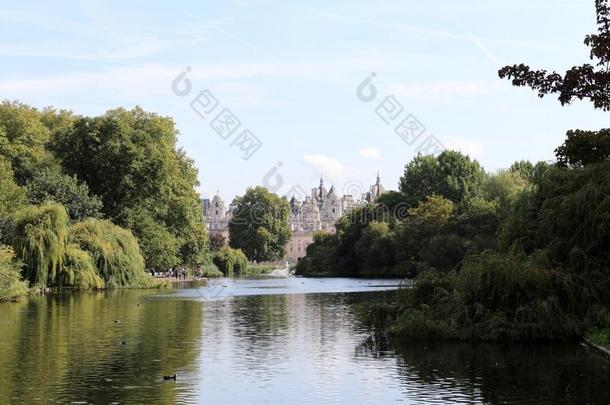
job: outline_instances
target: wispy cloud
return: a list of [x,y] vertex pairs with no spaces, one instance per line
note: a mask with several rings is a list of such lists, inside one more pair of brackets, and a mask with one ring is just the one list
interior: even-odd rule
[[364,148],[359,151],[360,155],[361,156],[367,159],[378,159],[382,156],[379,150],[375,148]]
[[340,160],[335,157],[318,154],[303,154],[303,161],[308,165],[315,168],[325,176],[332,179],[336,179],[340,178],[344,175],[346,171],[346,167]]

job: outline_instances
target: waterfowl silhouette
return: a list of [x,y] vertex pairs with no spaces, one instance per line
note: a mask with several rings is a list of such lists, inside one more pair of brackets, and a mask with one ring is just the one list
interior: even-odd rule
[[176,381],[177,379],[177,375],[175,374],[172,375],[174,376],[163,376],[163,380],[168,381],[168,380],[172,380]]

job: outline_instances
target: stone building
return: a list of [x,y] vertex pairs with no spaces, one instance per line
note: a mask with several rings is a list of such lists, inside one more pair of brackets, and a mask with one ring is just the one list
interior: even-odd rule
[[[333,185],[327,191],[321,176],[319,186],[311,189],[311,193],[301,201],[292,196],[289,202],[290,208],[289,224],[292,232],[292,237],[287,246],[286,260],[293,263],[305,255],[306,248],[313,240],[313,234],[319,231],[332,233],[336,231],[335,225],[337,220],[352,209],[368,202],[373,203],[385,190],[381,183],[379,175],[377,174],[376,183],[370,187],[368,192],[364,193],[357,200],[351,195],[338,195]],[[228,208],[218,193],[211,199],[202,199],[202,207],[207,228],[209,232],[219,232],[228,238],[228,224],[235,206],[233,202]]]

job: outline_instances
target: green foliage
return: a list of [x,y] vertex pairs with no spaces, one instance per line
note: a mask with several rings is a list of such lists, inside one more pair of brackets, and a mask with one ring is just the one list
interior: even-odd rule
[[66,229],[68,222],[68,216],[64,207],[55,203],[46,203],[40,206],[27,206],[18,211],[15,215],[14,248],[25,265],[25,278],[33,285],[44,288],[49,284],[61,284],[62,278],[60,274],[62,267],[65,249]]
[[527,178],[532,178],[534,169],[532,165],[531,170],[523,168],[513,171],[508,171],[502,170],[495,174],[488,176],[483,186],[484,194],[486,198],[497,203],[499,207],[504,210],[508,210],[515,199],[528,185]]
[[88,217],[101,217],[102,202],[98,197],[90,195],[88,186],[84,183],[79,183],[77,179],[73,177],[54,172],[44,172],[34,176],[27,184],[27,189],[28,199],[31,204],[41,204],[47,201],[52,201],[61,204],[66,208],[71,219],[76,222],[80,221]]
[[[147,267],[164,267],[177,261],[188,266],[194,266],[204,263],[207,253],[207,237],[202,223],[199,198],[194,188],[198,183],[196,170],[192,161],[177,146],[177,132],[172,119],[148,113],[137,107],[132,110],[117,109],[108,111],[105,115],[98,117],[79,117],[69,129],[58,132],[52,143],[52,149],[61,161],[64,170],[87,184],[92,193],[100,197],[103,203],[103,214],[119,225],[131,228],[143,244]],[[138,226],[139,220],[144,220],[146,224]],[[158,229],[161,236],[155,235]]]
[[201,269],[203,277],[210,278],[216,278],[223,277],[223,274],[215,264],[211,263],[201,266]]
[[[408,215],[408,209],[412,207],[410,200],[406,195],[400,192],[390,190],[380,195],[375,202],[377,206],[378,206],[389,215],[387,220],[391,221],[394,220],[404,220]],[[378,220],[385,220],[382,218],[378,218]]]
[[584,64],[580,66],[574,66],[562,75],[554,71],[550,73],[546,70],[533,70],[528,66],[522,64],[510,66],[506,66],[499,70],[499,77],[511,80],[514,86],[526,86],[537,92],[540,98],[550,94],[559,94],[558,99],[562,105],[570,104],[575,98],[580,100],[587,98],[593,103],[595,108],[610,112],[610,76],[608,72],[608,65],[610,61],[610,10],[606,0],[596,0],[598,33],[585,36],[584,44],[590,48],[590,58],[598,68],[590,64]]
[[230,276],[236,273],[239,274],[247,270],[248,262],[246,255],[241,250],[232,248],[228,246],[223,246],[220,250],[215,253],[212,258],[213,262],[225,276]]
[[248,263],[246,269],[239,274],[245,276],[253,276],[265,274],[269,273],[276,269],[280,268],[280,265],[272,263],[259,263],[251,262],[253,263]]
[[491,254],[484,254],[471,258],[463,267],[456,281],[456,290],[464,307],[463,317],[460,321],[472,337],[476,338],[496,340],[516,340],[563,339],[577,337],[582,331],[582,323],[578,321],[586,312],[587,301],[586,297],[591,295],[586,285],[579,284],[570,276],[563,273],[542,268],[520,257]]
[[365,276],[384,276],[388,274],[392,274],[392,269],[394,265],[395,250],[394,239],[393,235],[390,230],[388,224],[381,222],[370,222],[363,230],[361,236],[354,246],[355,255],[359,259],[361,269],[358,275]]
[[567,132],[567,137],[563,144],[556,149],[555,152],[558,164],[564,167],[579,167],[594,163],[601,162],[610,158],[610,129],[603,129],[605,130],[595,131],[571,130]]
[[142,253],[146,260],[146,266],[157,271],[166,271],[170,268],[179,264],[180,260],[178,256],[179,243],[178,238],[163,226],[157,222],[144,210],[130,210],[127,214],[127,225],[138,237]]
[[1,156],[0,157],[0,218],[5,218],[14,212],[18,208],[26,202],[26,192],[24,188],[17,185],[14,178],[10,162]]
[[88,219],[83,222],[72,225],[69,230],[69,241],[90,255],[99,274],[109,288],[124,287],[148,287],[154,284],[152,279],[144,269],[144,260],[141,254],[137,240],[129,230],[120,227],[107,220]]
[[486,174],[477,161],[456,151],[446,150],[437,157],[419,155],[406,165],[404,173],[400,180],[399,188],[401,193],[411,198],[414,203],[434,194],[444,197],[458,204],[467,198],[478,196]]
[[409,210],[410,218],[419,225],[429,227],[439,227],[445,225],[449,220],[455,209],[453,202],[443,197],[433,195],[426,198],[425,201],[420,201],[417,206]]
[[27,283],[21,280],[20,274],[22,263],[17,260],[13,251],[10,247],[4,245],[0,245],[0,301],[13,299],[28,294],[28,288]]
[[45,148],[51,137],[51,130],[44,121],[44,114],[33,108],[17,102],[3,101],[0,105],[0,156],[4,156],[11,164],[18,185],[23,185],[35,174],[47,168],[54,166],[55,163],[52,154]]
[[438,160],[433,156],[428,156],[418,155],[410,162],[405,167],[404,174],[400,179],[399,188],[400,192],[410,198],[414,202],[420,201],[433,194],[439,194],[440,170]]
[[79,246],[75,244],[67,244],[63,261],[63,270],[61,274],[62,280],[61,285],[70,286],[81,289],[103,289],[105,286],[105,281],[99,274],[92,257],[87,251],[81,250]]
[[316,276],[330,276],[343,274],[344,268],[339,266],[339,257],[337,253],[339,247],[340,241],[337,235],[322,232],[314,233],[314,242],[306,247],[306,256],[302,258],[297,264],[296,270],[296,274],[315,277]]
[[209,240],[205,226],[202,221],[198,222],[193,219],[186,230],[183,231],[179,240],[180,244],[178,251],[180,259],[182,264],[189,267],[194,268],[203,264],[209,262],[210,257]]
[[226,244],[226,239],[222,233],[218,232],[213,232],[209,233],[209,241],[210,249],[212,252],[216,252]]
[[244,196],[238,199],[236,208],[229,224],[230,239],[229,243],[232,248],[241,249],[250,261],[272,261],[284,258],[286,245],[290,238],[290,230],[288,222],[289,212],[289,205],[287,201],[270,192],[263,187],[254,187],[247,190]]
[[524,179],[528,181],[532,181],[534,176],[535,166],[528,160],[515,161],[510,167],[509,171],[516,174],[520,176]]

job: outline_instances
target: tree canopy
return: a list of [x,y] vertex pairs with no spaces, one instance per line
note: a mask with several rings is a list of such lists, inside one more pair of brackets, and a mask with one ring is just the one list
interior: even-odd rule
[[464,199],[478,195],[485,178],[485,173],[477,161],[457,151],[445,150],[437,157],[419,155],[406,165],[403,176],[400,178],[399,191],[413,202],[421,201],[428,196],[435,194],[447,198],[456,203],[460,203]]
[[289,216],[289,205],[287,201],[270,192],[266,188],[258,186],[246,191],[245,195],[237,200],[237,204],[229,224],[229,243],[232,248],[241,249],[249,260],[257,262],[279,260],[285,256],[285,248],[291,236],[288,220]]

